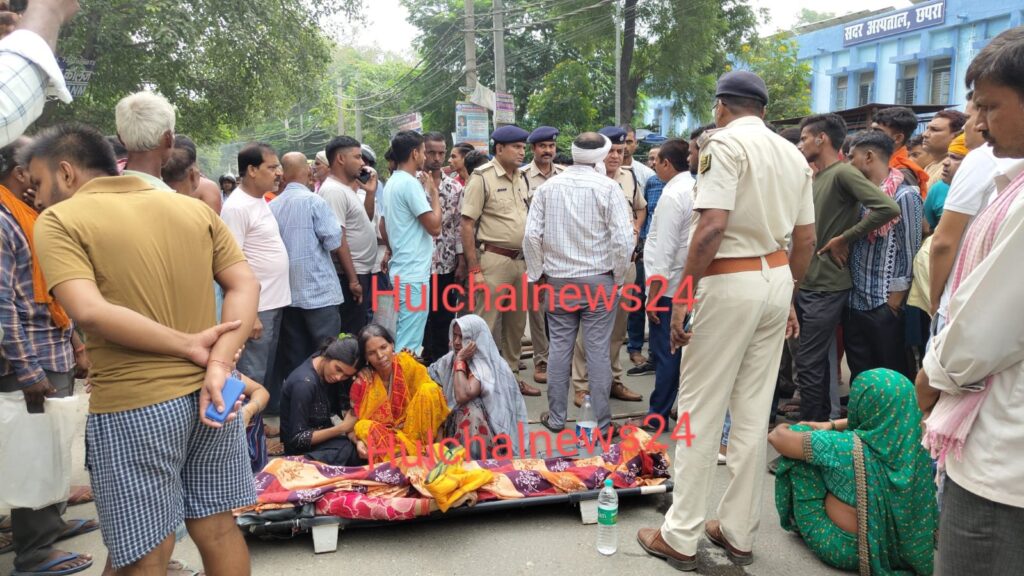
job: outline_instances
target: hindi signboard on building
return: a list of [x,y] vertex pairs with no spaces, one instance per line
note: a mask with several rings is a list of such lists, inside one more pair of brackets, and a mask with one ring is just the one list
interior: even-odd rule
[[456,123],[455,144],[466,142],[482,150],[487,150],[490,137],[489,111],[485,108],[468,102],[456,102]]
[[946,0],[939,0],[875,17],[865,21],[845,26],[843,46],[851,46],[916,30],[944,24],[946,15]]

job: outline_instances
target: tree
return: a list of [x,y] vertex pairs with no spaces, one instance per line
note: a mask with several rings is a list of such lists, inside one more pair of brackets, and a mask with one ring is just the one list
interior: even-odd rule
[[114,130],[113,113],[117,100],[140,89],[152,89],[165,95],[178,109],[178,132],[189,134],[199,141],[228,139],[234,129],[280,115],[298,104],[320,101],[318,77],[329,57],[329,44],[317,24],[333,12],[346,11],[355,15],[363,0],[193,0],[187,3],[176,0],[95,0],[85,3],[59,43],[61,55],[96,61],[95,69],[86,93],[69,106],[58,108],[45,122],[72,119],[90,123],[111,134]]
[[797,27],[815,23],[836,17],[836,13],[824,11],[821,12],[806,8],[802,8],[797,19],[795,26]]
[[541,80],[541,89],[530,96],[528,104],[528,115],[531,121],[538,125],[549,125],[559,127],[562,132],[573,134],[592,129],[598,116],[598,112],[591,98],[593,87],[587,66],[575,60],[568,60],[560,63]]
[[[622,71],[622,116],[628,122],[636,113],[639,93],[673,95],[680,110],[684,107],[701,116],[700,111],[709,110],[715,80],[727,67],[729,54],[736,54],[741,46],[754,38],[758,15],[745,0],[722,0],[718,2],[704,2],[700,0],[625,0],[623,10],[623,38],[620,62]],[[613,50],[615,25],[611,10],[588,10],[595,5],[592,0],[573,0],[560,10],[565,19],[559,26],[559,31],[568,34],[583,27],[590,31],[575,42],[594,51]]]
[[760,39],[755,43],[743,46],[737,56],[738,63],[756,73],[765,81],[769,91],[769,102],[766,113],[766,119],[773,120],[810,115],[810,82],[812,71],[810,64],[798,60],[796,43],[791,34],[779,34],[766,38]]

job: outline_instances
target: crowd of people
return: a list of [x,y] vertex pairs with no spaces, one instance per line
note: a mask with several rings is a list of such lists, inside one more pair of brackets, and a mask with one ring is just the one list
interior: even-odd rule
[[[772,466],[779,517],[824,563],[865,574],[1009,574],[1020,570],[1024,531],[1024,473],[1013,457],[1021,444],[1021,323],[1014,321],[1016,250],[1024,240],[1024,26],[994,37],[967,68],[967,110],[938,112],[917,142],[918,118],[909,108],[885,107],[855,134],[838,114],[813,115],[780,135],[764,122],[769,89],[757,74],[737,70],[719,77],[712,123],[651,150],[646,164],[636,161],[636,130],[617,125],[575,135],[570,156],[559,155],[556,127],[495,129],[492,156],[435,132],[394,134],[379,171],[375,150],[346,135],[335,136],[314,158],[254,141],[237,153],[238,176],[203,177],[194,141],[175,132],[176,110],[163,96],[146,91],[128,95],[116,105],[114,137],[82,124],[59,124],[24,137],[48,92],[68,98],[52,55],[60,26],[77,7],[68,0],[33,0],[15,31],[0,40],[3,127],[0,131],[0,391],[23,393],[29,411],[41,410],[46,397],[72,395],[76,378],[87,378],[91,412],[85,429],[90,488],[76,490],[78,502],[94,497],[99,520],[62,520],[67,502],[36,510],[16,509],[0,523],[0,553],[14,550],[17,574],[72,574],[93,565],[91,556],[55,549],[55,542],[99,528],[109,553],[105,573],[158,574],[181,568],[170,555],[187,530],[211,575],[248,573],[248,550],[231,512],[255,502],[253,475],[268,462],[268,438],[280,437],[280,452],[338,466],[372,465],[426,452],[441,438],[481,440],[463,447],[475,459],[502,447],[509,458],[526,457],[518,431],[528,424],[525,397],[543,393],[523,379],[526,335],[532,352],[534,384],[547,385],[547,408],[538,421],[553,434],[564,430],[570,403],[591,402],[599,434],[612,438],[675,421],[674,494],[663,525],[638,531],[639,546],[679,570],[695,570],[702,535],[740,566],[753,563],[769,443],[782,455]],[[646,417],[614,424],[609,400],[641,402],[624,378],[655,373]],[[715,464],[727,464],[730,479],[713,520],[706,513]],[[230,375],[245,382],[238,401],[221,394]],[[841,396],[842,354],[851,370],[849,395]],[[622,306],[629,286],[639,295],[639,310]],[[774,424],[779,410],[800,424]],[[780,408],[789,380],[797,395]],[[210,406],[229,418],[210,419]]]

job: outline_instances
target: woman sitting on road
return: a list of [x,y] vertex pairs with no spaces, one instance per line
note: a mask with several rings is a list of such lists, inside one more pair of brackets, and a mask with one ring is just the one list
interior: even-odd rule
[[356,442],[360,456],[369,460],[372,465],[403,455],[412,456],[423,453],[431,444],[441,441],[440,428],[449,412],[442,390],[428,375],[426,367],[416,361],[408,351],[395,353],[393,336],[384,328],[376,324],[369,324],[359,332],[359,345],[368,366],[357,375],[351,389],[351,401],[356,422],[349,437]]
[[798,532],[815,555],[833,567],[875,575],[932,574],[937,511],[931,461],[921,442],[921,417],[913,385],[905,376],[888,369],[874,369],[858,375],[851,388],[848,419],[824,423],[802,423],[794,426],[780,425],[769,434],[769,442],[782,454],[776,476],[776,503],[783,529]]
[[478,437],[486,442],[485,446],[471,440],[465,448],[474,460],[491,457],[495,434],[505,434],[511,439],[504,449],[499,445],[497,452],[508,451],[509,457],[522,456],[517,427],[522,426],[524,435],[528,434],[526,406],[514,375],[502,357],[484,320],[476,315],[467,315],[454,320],[450,327],[450,352],[429,367],[429,373],[432,379],[441,384],[451,412],[443,425],[443,437],[461,441]]
[[[281,438],[287,455],[298,455],[327,464],[341,466],[354,466],[360,464],[355,447],[348,435],[356,423],[348,398],[351,379],[356,373],[360,363],[359,342],[349,335],[326,343],[319,351],[294,370],[283,383],[281,402]],[[332,422],[332,414],[342,419],[336,423]]]

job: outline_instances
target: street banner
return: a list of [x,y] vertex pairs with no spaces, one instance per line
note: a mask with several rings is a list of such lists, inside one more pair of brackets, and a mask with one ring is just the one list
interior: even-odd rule
[[456,102],[456,137],[455,144],[466,142],[483,151],[487,151],[490,137],[490,127],[488,109],[469,102]]

